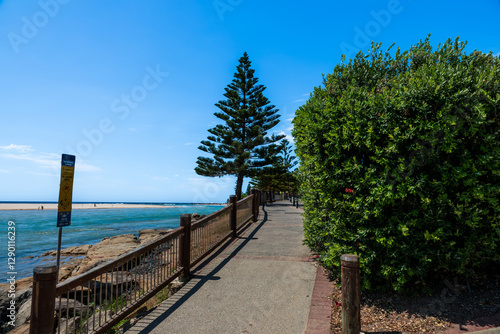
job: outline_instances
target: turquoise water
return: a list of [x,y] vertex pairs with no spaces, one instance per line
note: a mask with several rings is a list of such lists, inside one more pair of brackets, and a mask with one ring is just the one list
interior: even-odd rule
[[[62,242],[62,248],[86,244],[95,244],[104,238],[122,234],[133,234],[138,235],[139,230],[148,228],[161,229],[179,228],[180,214],[189,213],[208,214],[223,208],[218,205],[201,205],[179,204],[177,205],[160,205],[156,208],[92,209],[77,209],[72,211],[71,226],[63,227]],[[38,265],[47,264],[47,259],[38,258],[43,252],[57,249],[58,231],[56,224],[57,210],[11,210],[7,211],[0,211],[0,223],[3,227],[4,250],[0,251],[0,282],[6,282],[7,273],[11,271],[8,267],[8,222],[12,220],[15,224],[15,257],[16,261],[15,266],[16,278],[18,279],[32,275],[33,268]]]

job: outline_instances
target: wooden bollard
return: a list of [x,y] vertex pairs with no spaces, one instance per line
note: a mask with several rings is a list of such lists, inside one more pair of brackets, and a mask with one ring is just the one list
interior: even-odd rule
[[54,329],[54,315],[56,292],[57,276],[58,270],[57,266],[53,265],[51,266],[45,266],[35,267],[33,270],[33,288],[31,309],[30,334],[38,334],[53,333]]
[[230,228],[232,231],[232,236],[234,239],[237,235],[236,230],[237,232],[237,198],[235,195],[231,195],[230,198],[231,209],[230,214]]
[[360,322],[360,286],[359,263],[359,256],[350,254],[345,254],[341,256],[341,281],[342,305],[342,334],[359,334],[361,329]]

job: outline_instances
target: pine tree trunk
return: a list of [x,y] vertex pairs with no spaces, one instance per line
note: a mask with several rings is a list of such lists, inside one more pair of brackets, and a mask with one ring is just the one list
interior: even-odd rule
[[242,199],[241,198],[242,191],[242,187],[244,175],[240,173],[240,174],[237,175],[236,192],[237,201],[238,200]]

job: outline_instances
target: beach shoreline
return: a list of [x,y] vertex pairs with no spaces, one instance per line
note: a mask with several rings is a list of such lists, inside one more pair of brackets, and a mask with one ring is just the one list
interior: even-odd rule
[[[135,204],[113,203],[75,203],[71,206],[73,210],[78,209],[113,209],[136,208],[169,208],[182,207],[178,205],[150,204]],[[15,210],[57,210],[59,204],[55,203],[0,203],[0,211]],[[224,205],[226,204],[212,203],[206,203],[202,204],[200,203],[196,205]]]

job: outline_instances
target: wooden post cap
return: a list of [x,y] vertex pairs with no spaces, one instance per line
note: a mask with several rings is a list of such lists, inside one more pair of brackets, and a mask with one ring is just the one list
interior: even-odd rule
[[359,257],[358,255],[350,254],[345,254],[340,256],[342,261],[353,262],[359,262]]
[[48,265],[46,266],[39,266],[34,268],[33,271],[34,274],[42,275],[45,274],[52,274],[57,272],[57,266],[55,265]]

